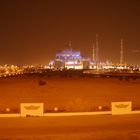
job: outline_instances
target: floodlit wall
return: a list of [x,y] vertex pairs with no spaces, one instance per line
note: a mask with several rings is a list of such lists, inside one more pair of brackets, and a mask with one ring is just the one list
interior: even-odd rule
[[70,69],[83,69],[83,65],[82,64],[80,65],[65,65],[65,68]]
[[105,111],[89,112],[73,112],[57,113],[59,112],[55,113],[44,113],[44,104],[42,103],[21,103],[20,106],[21,111],[20,114],[0,114],[0,117],[26,117],[30,116],[28,117],[37,116],[75,116],[92,115],[108,115],[106,114],[111,115],[111,114],[113,115],[134,114],[140,114],[140,110],[132,111],[132,102],[128,101],[130,102],[113,102],[111,103],[112,107],[112,110],[110,111]]
[[42,103],[21,103],[20,106],[21,111],[21,115],[22,117],[31,116],[43,116],[44,112],[44,104]]
[[132,102],[113,102],[111,103],[112,107],[112,115],[123,114],[130,114],[132,111]]

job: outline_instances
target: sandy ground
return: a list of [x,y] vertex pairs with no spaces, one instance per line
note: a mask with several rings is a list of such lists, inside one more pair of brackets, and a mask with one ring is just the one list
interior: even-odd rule
[[[139,100],[140,96],[140,79],[119,80],[118,78],[101,78],[79,77],[51,77],[29,76],[23,76],[4,78],[0,78],[0,112],[5,112],[5,108],[10,108],[10,112],[19,112],[19,106],[21,102],[43,102],[45,106],[45,111],[52,111],[54,107],[58,107],[59,110],[64,111],[96,111],[98,106],[102,106],[106,109],[109,109],[111,101],[133,101],[133,109],[140,109],[140,104]],[[56,117],[20,118],[0,118],[0,140],[67,140],[121,140],[136,140],[140,139],[140,115],[123,115],[118,116],[104,115],[102,116],[90,116]],[[47,82],[45,85],[39,85],[40,80]]]
[[114,116],[108,115],[104,115],[102,116],[90,116],[60,117],[50,117],[28,118],[0,118],[0,140],[67,140],[120,140],[139,140],[140,138],[140,115],[123,115]]
[[[130,79],[129,81],[125,80],[120,80],[117,78],[100,78],[78,77],[50,77],[28,76],[17,76],[19,77],[0,78],[0,112],[4,112],[6,108],[10,108],[11,112],[15,112],[19,111],[19,107],[20,103],[29,102],[43,102],[45,106],[45,111],[52,111],[54,107],[58,107],[59,110],[64,111],[94,111],[98,109],[98,106],[103,106],[104,110],[108,110],[112,101],[133,101],[133,109],[140,109],[140,104],[139,100],[140,96],[140,79]],[[45,81],[47,85],[40,86],[38,83],[40,80]]]

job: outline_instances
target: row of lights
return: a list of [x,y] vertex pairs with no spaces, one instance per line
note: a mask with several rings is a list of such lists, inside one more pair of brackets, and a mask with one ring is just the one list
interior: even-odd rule
[[3,65],[5,66],[0,66],[0,77],[4,77],[11,76],[18,75],[23,73],[23,69],[22,69],[17,66],[13,65]]

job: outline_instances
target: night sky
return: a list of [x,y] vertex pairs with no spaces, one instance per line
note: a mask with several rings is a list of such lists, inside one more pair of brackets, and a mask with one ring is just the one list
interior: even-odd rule
[[20,65],[29,64],[47,64],[49,60],[54,59],[56,51],[60,50],[67,49],[69,41],[71,41],[73,49],[81,51],[81,54],[86,57],[91,57],[92,53],[92,45],[95,41],[96,33],[99,37],[99,56],[101,61],[111,60],[115,63],[119,62],[120,48],[120,40],[124,38],[124,51],[125,61],[129,64],[140,64],[140,0],[37,0],[0,0],[0,65],[7,64],[16,64]]

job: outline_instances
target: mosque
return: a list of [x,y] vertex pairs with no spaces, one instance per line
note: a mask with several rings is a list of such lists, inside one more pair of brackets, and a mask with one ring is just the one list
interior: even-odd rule
[[113,68],[113,64],[110,61],[102,62],[99,60],[99,49],[98,40],[98,36],[96,36],[96,42],[94,47],[94,43],[93,45],[92,52],[91,51],[92,57],[93,58],[88,58],[82,57],[80,51],[76,51],[71,48],[71,43],[69,43],[69,47],[67,48],[70,48],[65,50],[59,51],[57,52],[54,60],[50,61],[49,65],[51,68],[58,69],[64,69],[62,68],[69,69],[98,69],[96,68],[101,69],[99,68],[108,69]]
[[80,51],[76,51],[71,49],[66,49],[68,50],[58,51],[56,54],[56,56],[54,60],[49,63],[55,68],[59,69],[63,68],[70,69],[80,69],[89,68],[90,64],[90,61],[92,61],[88,58],[83,58],[81,55]]

